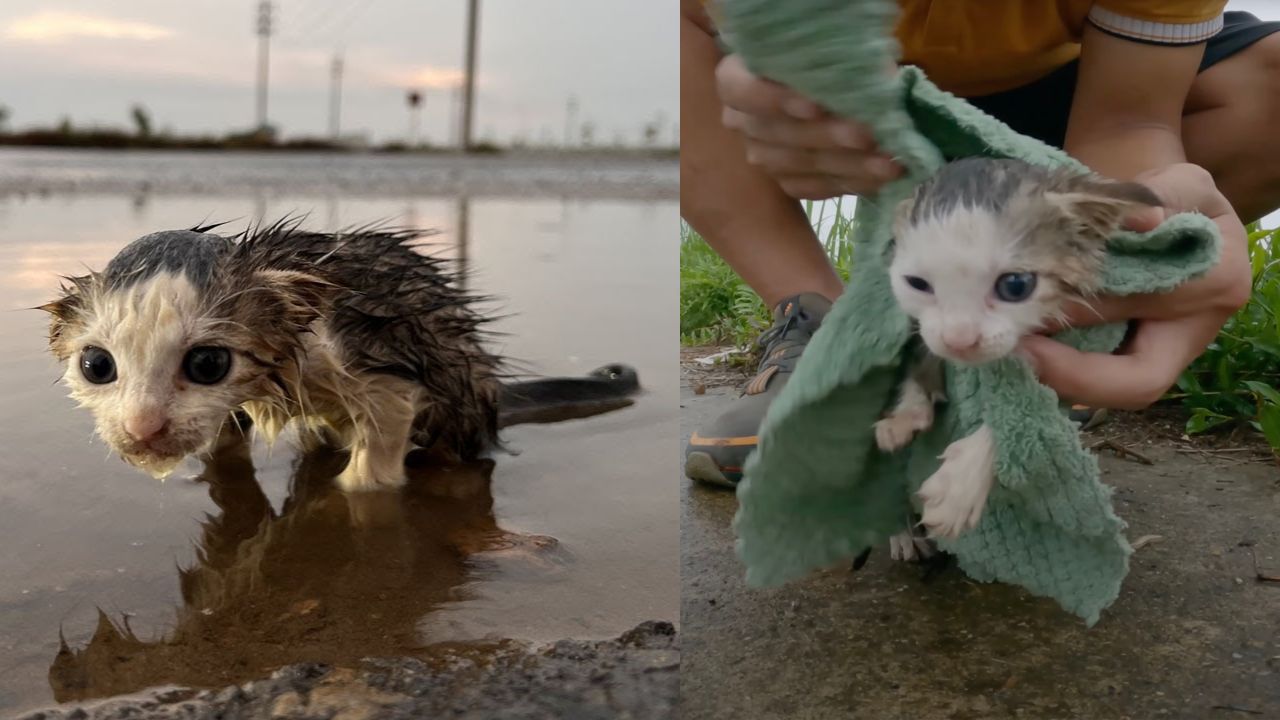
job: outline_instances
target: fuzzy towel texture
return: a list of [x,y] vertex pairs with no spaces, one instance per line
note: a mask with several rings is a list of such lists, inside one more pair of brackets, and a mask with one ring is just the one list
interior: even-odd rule
[[[1082,166],[1061,151],[1020,135],[962,100],[935,88],[916,67],[891,72],[898,49],[890,31],[897,6],[890,0],[723,0],[718,7],[723,40],[758,74],[791,86],[837,113],[871,125],[881,147],[901,159],[909,174],[857,205],[853,271],[848,289],[835,305],[763,422],[758,449],[747,461],[735,522],[739,553],[752,586],[778,584],[851,557],[902,530],[915,491],[937,469],[943,448],[987,422],[996,438],[996,482],[979,526],[955,540],[938,543],[972,579],[1013,583],[1054,600],[1092,625],[1118,595],[1132,550],[1124,536],[1125,523],[1112,511],[1111,490],[1100,482],[1096,458],[1082,447],[1077,430],[1053,394],[1019,360],[1007,359],[977,368],[946,367],[947,402],[939,407],[934,427],[893,456],[876,449],[872,425],[893,401],[911,336],[910,319],[894,302],[887,273],[892,208],[947,159],[981,155],[1014,158],[1047,166]],[[1105,271],[1105,291],[1118,294],[1168,290],[1214,266],[1221,241],[1215,224],[1198,214],[1181,214],[1146,235],[1126,233],[1113,238]],[[1058,336],[1077,348],[1105,352],[1117,348],[1125,329],[1115,325],[1069,331]]]

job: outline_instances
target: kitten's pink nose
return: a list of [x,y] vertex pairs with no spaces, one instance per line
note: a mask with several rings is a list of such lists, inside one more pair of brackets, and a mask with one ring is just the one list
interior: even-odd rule
[[945,329],[942,335],[942,341],[947,350],[959,356],[968,355],[979,348],[981,337],[976,328],[969,326],[958,326]]
[[163,434],[168,427],[169,420],[163,411],[157,410],[153,411],[146,411],[131,415],[124,421],[124,428],[127,434],[136,441],[145,442]]

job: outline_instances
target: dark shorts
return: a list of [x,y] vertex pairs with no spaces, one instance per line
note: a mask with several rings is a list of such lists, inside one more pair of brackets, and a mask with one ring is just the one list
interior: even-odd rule
[[[1012,90],[980,97],[967,98],[970,103],[1001,120],[1019,133],[1033,137],[1059,148],[1063,145],[1077,78],[1078,63],[1074,61],[1035,82]],[[1262,21],[1248,12],[1233,11],[1224,13],[1224,28],[1207,42],[1200,72],[1230,57],[1265,37],[1280,30],[1280,22]]]

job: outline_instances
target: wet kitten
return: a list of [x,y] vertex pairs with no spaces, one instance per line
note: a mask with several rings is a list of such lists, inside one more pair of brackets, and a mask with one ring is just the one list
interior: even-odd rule
[[42,307],[50,313],[49,348],[65,366],[64,378],[73,398],[93,412],[98,435],[126,461],[160,478],[168,475],[186,456],[207,454],[225,423],[244,415],[271,441],[289,424],[302,424],[306,441],[323,438],[351,452],[337,483],[346,490],[400,487],[405,482],[404,457],[415,444],[467,461],[498,445],[498,429],[517,422],[551,422],[625,407],[639,386],[632,369],[610,365],[587,377],[504,383],[504,360],[483,348],[481,327],[486,321],[442,261],[419,253],[413,243],[424,233],[408,230],[367,230],[334,234],[303,231],[291,220],[224,237],[203,228],[157,232],[138,239],[119,252],[102,271],[71,278],[58,299]]
[[[1109,181],[1097,176],[1048,169],[1015,160],[972,158],[951,162],[899,206],[894,221],[894,256],[889,269],[895,300],[915,321],[921,345],[894,407],[875,426],[876,443],[883,451],[894,451],[908,444],[916,433],[932,426],[935,403],[944,400],[943,361],[976,366],[1013,353],[1020,339],[1043,328],[1047,320],[1060,317],[1067,300],[1086,300],[1098,292],[1108,238],[1120,229],[1126,215],[1141,207],[1161,205],[1159,199],[1142,184]],[[946,448],[940,468],[924,482],[917,494],[923,504],[921,523],[932,537],[956,537],[977,525],[994,481],[994,438],[986,425]],[[913,559],[929,545],[908,531],[892,538],[891,552],[896,559]]]

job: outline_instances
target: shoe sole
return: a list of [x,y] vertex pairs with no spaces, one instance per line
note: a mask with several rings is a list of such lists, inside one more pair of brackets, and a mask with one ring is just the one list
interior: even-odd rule
[[708,453],[697,451],[688,452],[685,465],[685,475],[692,480],[717,487],[732,489],[736,488],[737,484],[728,478],[724,474],[713,458]]
[[1086,431],[1092,429],[1104,423],[1108,418],[1108,413],[1107,409],[1103,408],[1097,410],[1080,425],[1080,431]]

